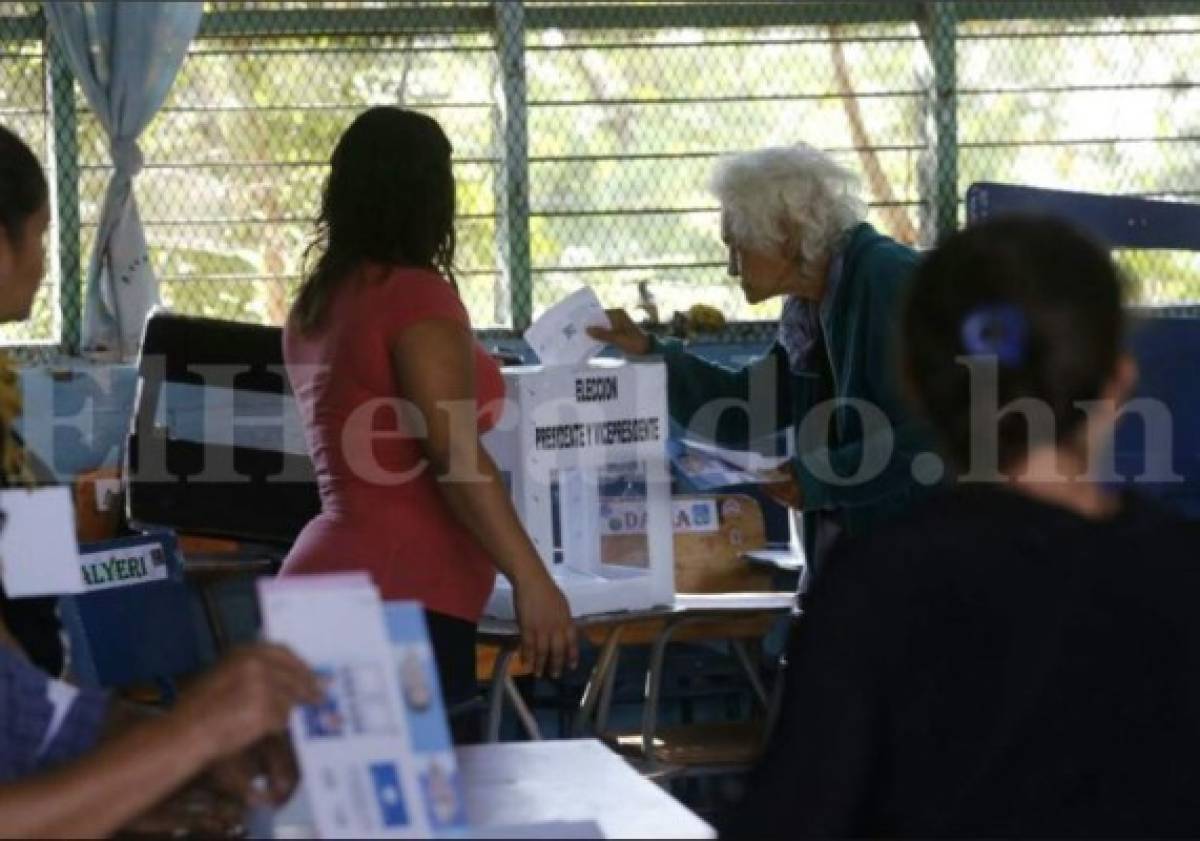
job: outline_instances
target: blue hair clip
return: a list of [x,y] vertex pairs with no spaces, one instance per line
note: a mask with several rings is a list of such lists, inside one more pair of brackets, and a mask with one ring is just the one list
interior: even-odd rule
[[984,355],[995,356],[1002,367],[1019,367],[1026,359],[1029,331],[1029,324],[1023,311],[1015,305],[1002,304],[981,306],[971,311],[962,322],[961,337],[964,348],[969,355]]

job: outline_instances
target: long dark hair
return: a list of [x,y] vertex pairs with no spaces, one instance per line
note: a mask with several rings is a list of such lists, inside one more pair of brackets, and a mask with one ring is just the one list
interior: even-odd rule
[[17,135],[0,125],[0,228],[14,246],[21,240],[27,221],[45,206],[48,199],[48,186],[42,167],[31,149]]
[[[310,331],[321,325],[332,291],[365,261],[438,270],[453,284],[455,197],[451,144],[437,121],[420,113],[394,107],[374,107],[360,114],[342,135],[332,155],[331,170],[323,190],[316,234],[305,255],[306,272],[294,310],[300,329]],[[309,271],[307,265],[314,252],[320,252]]]
[[[974,226],[956,234],[924,258],[914,276],[903,319],[903,363],[911,391],[959,467],[968,465],[972,431],[970,373],[958,358],[983,353],[997,358],[999,406],[1027,397],[1048,405],[1054,416],[1057,446],[1074,436],[1087,417],[1076,403],[1098,399],[1115,372],[1124,346],[1126,323],[1123,305],[1126,280],[1105,249],[1067,223],[1047,216],[1010,216]],[[1002,417],[998,431],[1001,468],[1023,458],[1033,442],[1019,411]]]

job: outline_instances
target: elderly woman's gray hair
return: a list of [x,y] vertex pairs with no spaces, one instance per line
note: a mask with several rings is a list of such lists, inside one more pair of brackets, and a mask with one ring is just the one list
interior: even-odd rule
[[722,158],[715,169],[709,186],[722,205],[724,233],[733,243],[805,262],[817,259],[831,250],[842,234],[865,218],[866,206],[860,196],[860,181],[852,172],[838,164],[827,154],[803,142],[791,146],[766,148]]

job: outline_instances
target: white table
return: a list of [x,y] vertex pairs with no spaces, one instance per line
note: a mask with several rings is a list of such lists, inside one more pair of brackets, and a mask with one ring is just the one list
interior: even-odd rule
[[712,838],[716,835],[710,826],[652,782],[641,777],[627,763],[597,740],[565,740],[471,746],[457,751],[466,786],[468,813],[473,826],[526,824],[547,821],[596,821],[607,838]]
[[[596,822],[606,838],[714,838],[716,833],[710,826],[652,782],[641,777],[627,763],[595,739],[488,744],[457,749],[471,827],[482,829],[550,822]],[[278,838],[312,837],[307,807],[302,792],[276,816],[275,829]]]

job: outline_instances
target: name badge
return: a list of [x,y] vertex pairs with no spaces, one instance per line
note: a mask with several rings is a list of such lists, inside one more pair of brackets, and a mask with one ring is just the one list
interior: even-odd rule
[[121,587],[133,586],[169,579],[169,569],[166,556],[168,548],[161,537],[149,536],[81,547],[80,561],[86,592],[92,592]]

